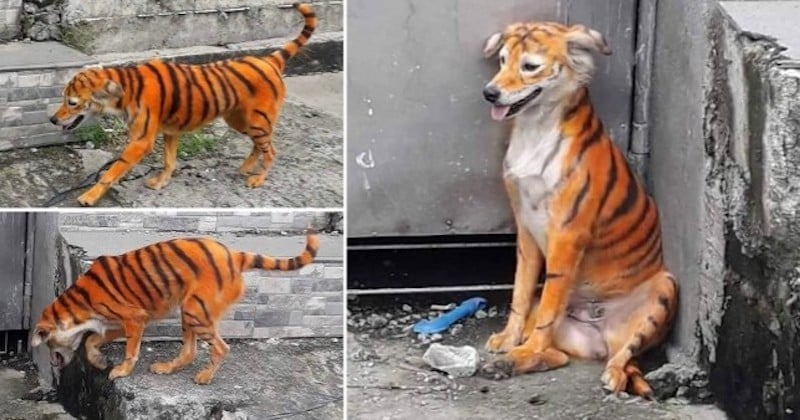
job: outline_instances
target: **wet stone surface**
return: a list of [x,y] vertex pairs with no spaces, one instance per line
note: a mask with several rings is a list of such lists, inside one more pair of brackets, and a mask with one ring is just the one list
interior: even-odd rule
[[[171,375],[156,375],[149,372],[148,367],[152,362],[168,360],[176,356],[180,348],[180,342],[143,342],[140,358],[133,373],[128,377],[111,382],[107,378],[108,371],[102,372],[88,366],[84,358],[70,364],[64,372],[59,389],[60,399],[71,413],[87,418],[142,419],[259,419],[276,418],[317,419],[343,418],[343,399],[342,340],[334,338],[321,339],[263,340],[227,340],[230,350],[210,385],[196,385],[191,378],[208,363],[208,347],[202,343],[198,347],[198,357],[191,365]],[[104,352],[112,363],[119,363],[123,357],[123,344],[115,343],[105,347]]]

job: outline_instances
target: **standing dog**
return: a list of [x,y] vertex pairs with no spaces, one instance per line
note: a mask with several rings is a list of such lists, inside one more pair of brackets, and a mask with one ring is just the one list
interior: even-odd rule
[[246,57],[200,65],[187,65],[155,60],[139,65],[84,70],[74,76],[63,91],[63,103],[49,121],[67,131],[77,128],[89,114],[115,115],[123,119],[129,127],[129,142],[122,154],[94,186],[77,199],[82,206],[93,206],[120,179],[154,149],[157,135],[164,132],[164,169],[145,183],[151,189],[161,189],[168,184],[176,167],[177,148],[180,134],[193,131],[206,125],[221,116],[231,128],[250,137],[253,142],[252,151],[240,167],[240,172],[247,177],[246,186],[254,188],[262,185],[276,155],[272,139],[275,124],[283,104],[286,92],[282,74],[287,62],[307,42],[317,26],[317,18],[312,8],[306,4],[295,3],[294,7],[304,18],[304,27],[298,36],[273,53],[264,57]]
[[[482,92],[489,103],[493,120],[513,120],[513,130],[504,162],[504,181],[518,228],[517,259],[511,314],[504,330],[491,336],[485,347],[491,352],[508,352],[505,360],[516,374],[562,367],[573,357],[607,361],[601,381],[614,394],[627,390],[634,394],[649,397],[653,394],[634,358],[665,339],[675,313],[678,295],[676,280],[664,267],[658,211],[655,203],[632,172],[623,154],[612,142],[592,106],[587,87],[594,73],[593,53],[611,54],[602,34],[581,25],[567,26],[555,23],[515,23],[488,38],[483,51],[487,58],[499,56],[500,69]],[[534,292],[542,270],[546,279],[540,300],[535,302]]]

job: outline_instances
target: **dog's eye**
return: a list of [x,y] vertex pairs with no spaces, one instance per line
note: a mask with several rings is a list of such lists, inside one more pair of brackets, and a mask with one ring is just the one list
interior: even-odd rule
[[69,106],[73,106],[73,107],[78,105],[78,100],[74,99],[69,99],[67,102]]
[[524,64],[523,65],[523,71],[528,72],[532,72],[537,70],[540,66],[536,64],[530,63],[526,63]]
[[501,66],[504,65],[506,61],[506,57],[503,55],[501,55],[499,61]]

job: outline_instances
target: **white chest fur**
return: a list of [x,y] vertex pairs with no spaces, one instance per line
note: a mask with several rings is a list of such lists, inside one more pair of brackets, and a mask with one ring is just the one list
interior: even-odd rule
[[512,131],[510,143],[505,158],[505,176],[515,182],[519,196],[519,206],[518,213],[520,221],[532,235],[542,251],[546,253],[547,241],[546,229],[549,221],[548,198],[561,179],[563,155],[567,149],[561,136],[557,119],[544,115],[519,115]]

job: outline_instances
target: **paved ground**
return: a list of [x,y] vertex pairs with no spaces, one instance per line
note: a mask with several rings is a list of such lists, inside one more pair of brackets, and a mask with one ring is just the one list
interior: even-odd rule
[[13,356],[2,358],[2,365],[0,365],[0,420],[69,420],[75,418],[65,412],[63,406],[55,402],[55,393],[45,394],[39,391],[35,368],[26,357]]
[[[396,316],[383,319],[364,317],[362,313],[355,318],[366,319],[367,323],[349,322],[348,349],[348,414],[350,419],[452,419],[457,418],[488,419],[503,418],[510,419],[535,418],[561,420],[623,418],[637,420],[672,419],[726,419],[725,415],[713,406],[690,406],[673,399],[671,403],[654,403],[635,398],[620,399],[606,395],[601,388],[600,376],[603,368],[598,363],[574,362],[562,369],[497,381],[478,376],[458,379],[452,379],[428,369],[421,361],[421,357],[429,345],[402,331],[403,318]],[[456,335],[445,333],[441,343],[454,345],[471,345],[481,349],[489,335],[502,327],[503,317],[499,315],[493,318],[469,319]],[[369,325],[385,325],[386,320],[396,326],[372,328]],[[350,306],[349,311],[359,310]]]
[[[192,383],[192,376],[208,362],[208,352],[205,346],[200,347],[197,358],[193,364],[172,375],[153,375],[146,369],[152,361],[171,359],[179,350],[179,343],[144,343],[139,361],[132,375],[110,383],[105,373],[88,367],[83,360],[71,364],[63,374],[59,394],[66,407],[75,414],[83,415],[90,419],[98,417],[120,419],[204,419],[208,418],[247,419],[334,419],[343,417],[342,360],[342,339],[296,339],[298,340],[238,341],[228,340],[231,350],[211,384],[205,387]],[[103,350],[112,362],[119,362],[123,356],[123,345],[114,343]]]
[[[323,73],[314,75],[286,77],[289,95],[276,128],[275,143],[277,158],[262,188],[252,189],[245,186],[245,178],[238,173],[238,168],[251,149],[252,141],[218,124],[206,130],[210,137],[218,139],[210,146],[188,158],[179,158],[178,168],[170,185],[157,192],[144,187],[144,179],[155,174],[162,165],[161,140],[157,144],[155,152],[148,157],[98,203],[100,207],[341,207],[343,203],[343,135],[342,112],[342,73]],[[82,144],[17,150],[0,153],[0,207],[40,207],[58,192],[74,187],[109,160],[117,156],[124,146],[124,140],[95,148]],[[86,189],[69,194],[57,207],[77,207],[76,197]]]

